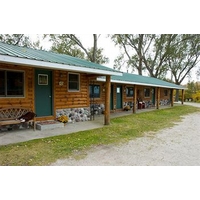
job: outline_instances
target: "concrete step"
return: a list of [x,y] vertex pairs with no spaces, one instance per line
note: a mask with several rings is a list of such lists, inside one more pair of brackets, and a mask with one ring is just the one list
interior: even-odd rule
[[47,121],[43,121],[37,122],[36,126],[36,130],[37,129],[42,131],[43,130],[49,130],[58,128],[62,128],[64,127],[64,123],[59,122],[57,121],[49,120]]

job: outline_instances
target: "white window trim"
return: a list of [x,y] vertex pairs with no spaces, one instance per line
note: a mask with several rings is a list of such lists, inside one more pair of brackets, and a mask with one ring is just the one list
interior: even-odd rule
[[[75,73],[69,72],[68,75],[68,91],[71,92],[80,92],[80,73]],[[78,84],[79,90],[70,89],[69,86],[69,78],[70,74],[73,74],[78,75]]]
[[[151,94],[151,92],[150,88],[144,88],[144,98],[150,98]],[[149,90],[149,96],[145,96],[145,90],[149,89],[147,90]]]
[[24,87],[23,85],[24,92],[23,90],[23,96],[0,96],[1,100],[3,98],[25,98],[26,94],[25,95],[26,91],[26,86],[25,81],[26,83],[25,76],[26,78],[25,73],[25,71],[23,70],[18,70],[10,69],[0,68],[1,71],[5,71],[18,72],[22,72],[23,74],[24,84],[23,82]]

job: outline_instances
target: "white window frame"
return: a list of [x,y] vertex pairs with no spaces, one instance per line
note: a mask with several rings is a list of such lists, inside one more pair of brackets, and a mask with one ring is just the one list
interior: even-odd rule
[[[78,73],[70,73],[72,72],[68,73],[68,91],[71,92],[80,92],[80,74]],[[70,79],[71,78],[69,78],[71,74],[78,75],[78,89],[70,89],[69,87],[70,83],[69,85]]]
[[[149,98],[151,94],[150,88],[144,88],[144,98]],[[145,96],[146,90],[149,90],[149,96]]]
[[[6,72],[4,71],[9,72],[9,71],[12,72],[19,72],[23,73],[23,95],[16,96],[14,95],[10,95],[0,96],[0,98],[25,98],[26,85],[25,82],[26,82],[25,77],[25,71],[23,70],[16,70],[8,69],[0,68],[0,70]],[[7,81],[7,76],[6,78],[6,83]],[[6,86],[7,88],[7,85]]]

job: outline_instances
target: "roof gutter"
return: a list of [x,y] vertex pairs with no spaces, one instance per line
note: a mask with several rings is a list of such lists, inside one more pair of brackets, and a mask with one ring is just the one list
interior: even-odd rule
[[22,58],[9,56],[5,55],[0,55],[0,62],[7,63],[17,64],[34,67],[42,67],[48,69],[62,70],[67,71],[82,72],[94,74],[111,75],[122,76],[123,73],[121,72],[105,70],[90,68],[78,66],[70,65],[55,63],[34,60]]

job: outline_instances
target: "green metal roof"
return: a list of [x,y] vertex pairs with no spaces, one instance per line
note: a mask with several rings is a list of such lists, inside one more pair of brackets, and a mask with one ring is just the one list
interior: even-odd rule
[[[65,69],[75,71],[75,70],[93,73],[98,73],[103,75],[108,74],[112,75],[110,80],[113,82],[117,82],[127,84],[144,85],[148,85],[157,87],[161,87],[179,89],[187,89],[182,86],[171,83],[155,78],[144,76],[134,74],[124,73],[118,71],[108,67],[81,59],[64,54],[60,54],[42,50],[37,50],[33,49],[14,45],[10,45],[0,42],[0,62],[9,62],[13,63],[17,62],[18,57],[20,59],[17,64],[27,64],[26,60],[30,61],[30,65],[43,66],[53,68],[58,64],[58,69]],[[42,64],[45,63],[45,65]]]
[[111,68],[98,64],[94,63],[78,58],[74,57],[64,54],[60,54],[52,52],[41,50],[37,50],[29,48],[17,46],[15,45],[11,45],[4,43],[0,42],[0,60],[1,62],[5,61],[5,57],[8,58],[7,56],[15,58],[19,58],[28,60],[30,61],[31,60],[34,66],[34,61],[40,61],[42,67],[42,63],[45,62],[46,66],[51,63],[52,64],[56,63],[57,64],[66,65],[71,66],[71,70],[75,70],[77,66],[78,67],[84,68],[91,72],[93,71],[95,73],[95,70],[100,70],[99,72],[105,72],[105,70],[107,74],[114,75],[122,75],[122,72],[120,72]]
[[[178,85],[165,81],[156,78],[145,76],[139,75],[127,73],[123,73],[123,76],[111,76],[111,82],[116,83],[126,84],[137,85],[149,86],[158,87],[166,88],[181,89],[187,89],[184,86]],[[99,78],[96,79],[100,81],[105,81],[105,78],[103,77]]]
[[158,87],[170,88],[179,89],[186,89],[185,87],[171,83],[155,78],[146,76],[139,75],[127,73],[123,73],[123,76],[111,76],[111,81],[113,82],[117,82],[127,84],[144,85],[146,85]]

